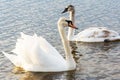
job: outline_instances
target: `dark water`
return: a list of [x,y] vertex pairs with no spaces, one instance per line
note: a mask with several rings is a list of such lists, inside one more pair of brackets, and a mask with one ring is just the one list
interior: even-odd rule
[[61,13],[65,7],[66,6],[70,4],[74,5],[76,9],[76,24],[79,29],[76,33],[79,32],[84,29],[93,26],[98,26],[98,27],[102,26],[110,28],[118,32],[120,32],[120,0],[0,0],[0,80],[120,80],[120,42],[100,43],[84,43],[76,42],[72,43],[73,51],[77,53],[73,54],[75,59],[77,63],[77,69],[74,71],[55,73],[32,73],[16,74],[12,73],[13,65],[8,59],[1,54],[1,50],[2,51],[10,52],[14,47],[16,42],[16,39],[20,36],[20,32],[23,32],[27,34],[32,35],[33,33],[37,33],[40,37],[40,35],[47,39],[63,56],[65,55],[61,53],[64,53],[62,45],[60,41],[60,39],[57,28],[57,20],[62,16],[68,17],[68,14],[61,14]]

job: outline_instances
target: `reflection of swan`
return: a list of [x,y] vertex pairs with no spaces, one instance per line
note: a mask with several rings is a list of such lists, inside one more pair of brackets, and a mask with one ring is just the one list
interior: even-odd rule
[[[82,31],[76,35],[74,35],[74,29],[70,28],[69,27],[68,35],[68,39],[71,41],[76,41],[91,42],[98,42],[111,41],[120,40],[120,35],[116,32],[112,30],[110,30],[104,27],[92,27],[87,29],[86,29]],[[73,5],[70,5],[66,8],[65,9],[62,13],[69,12],[70,13],[70,17],[69,15],[70,19],[71,20],[74,22],[74,18],[75,10]]]
[[57,72],[46,72],[42,73],[44,72],[40,73],[42,72],[36,72],[38,73],[34,72],[27,72],[22,76],[20,80],[75,80],[76,76],[75,78],[75,69],[74,71],[60,72],[55,73]]
[[54,72],[45,72],[43,73],[44,72],[40,73],[36,72],[38,73],[34,72],[36,73],[32,72],[26,72],[21,78],[20,80],[53,80],[54,77],[55,79],[57,75],[57,77],[62,75],[64,73],[60,72],[56,72],[58,73]]
[[64,18],[60,18],[58,22],[58,29],[61,37],[65,52],[66,56],[66,60],[61,56],[55,48],[51,46],[52,45],[48,43],[44,38],[40,37],[39,37],[36,35],[32,36],[26,35],[22,33],[21,34],[21,38],[17,40],[16,47],[13,51],[13,52],[17,54],[8,54],[4,52],[3,52],[6,57],[10,59],[10,61],[16,66],[21,67],[25,70],[28,71],[39,72],[37,71],[42,72],[54,72],[61,71],[74,70],[76,68],[76,64],[71,53],[71,51],[68,40],[67,39],[64,31],[64,27],[67,26],[75,28],[75,27],[72,23],[72,21],[68,20],[67,20]]

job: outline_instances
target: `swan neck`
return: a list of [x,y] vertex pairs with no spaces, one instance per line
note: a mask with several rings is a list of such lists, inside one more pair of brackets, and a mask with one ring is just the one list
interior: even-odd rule
[[74,16],[75,18],[75,10],[69,12],[70,16],[69,14],[69,19],[72,20],[73,23],[75,23]]
[[[68,40],[72,40],[72,39],[74,36],[74,29],[70,27],[69,26],[68,33]],[[74,11],[70,11],[70,16],[69,14],[70,21],[71,19],[74,24],[75,22],[74,17],[75,11],[73,10]]]
[[67,39],[64,28],[62,25],[58,25],[58,28],[59,32],[63,45],[65,52],[66,60],[69,66],[69,67],[73,65],[74,63],[75,65],[74,61],[75,62],[71,53],[71,51],[68,39]]

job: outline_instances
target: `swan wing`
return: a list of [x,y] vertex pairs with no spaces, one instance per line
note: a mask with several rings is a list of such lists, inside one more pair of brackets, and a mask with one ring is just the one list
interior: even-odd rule
[[12,62],[15,66],[21,66],[21,60],[17,55],[13,54],[9,54],[5,52],[1,52]]
[[14,50],[11,52],[13,52],[20,56],[22,60],[23,59],[25,63],[26,64],[22,64],[22,65],[25,70],[32,71],[56,71],[59,70],[57,71],[61,70],[61,72],[64,68],[64,70],[67,69],[66,61],[65,60],[52,45],[46,40],[42,37],[40,36],[39,38],[36,34],[32,36],[27,35],[23,33],[22,33],[21,37],[17,40],[16,46]]
[[[29,50],[32,46],[30,45],[34,45],[35,41],[33,40],[37,39],[39,42],[40,48],[46,53],[53,54],[51,55],[57,56],[61,58],[62,58],[62,57],[56,49],[44,38],[40,36],[39,38],[35,33],[33,36],[27,35],[21,32],[21,37],[18,39],[17,40],[15,49],[14,49],[11,51],[17,54],[21,54],[21,50],[22,51],[25,51],[27,47]],[[22,45],[21,46],[21,44],[22,44]],[[24,52],[22,52],[22,53],[23,53]]]
[[[33,41],[34,43],[33,46],[31,50],[33,49],[33,51],[30,52],[36,52],[36,53],[40,53],[40,56],[45,56],[48,57],[49,60],[50,56],[56,58],[57,57],[58,59],[62,61],[65,61],[62,56],[59,53],[46,39],[40,36],[39,38],[36,34],[35,35],[33,35],[33,37],[35,41]],[[37,49],[37,50],[36,50]],[[35,50],[35,51],[34,51]],[[37,51],[37,52],[36,51]],[[52,61],[52,60],[51,61]]]
[[32,71],[30,70],[35,71],[54,71],[61,70],[66,68],[66,61],[63,59],[59,58],[59,57],[49,53],[44,52],[44,50],[42,50],[42,49],[38,43],[37,40],[36,42],[33,46],[29,53],[31,61],[33,61],[31,62],[33,63],[28,66],[24,66],[25,69],[29,71]]
[[41,49],[46,53],[51,54],[61,59],[63,59],[63,58],[60,54],[55,48],[56,47],[54,47],[44,38],[40,36],[39,39]]

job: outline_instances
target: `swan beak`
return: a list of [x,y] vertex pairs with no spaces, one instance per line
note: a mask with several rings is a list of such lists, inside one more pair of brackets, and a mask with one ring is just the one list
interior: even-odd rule
[[76,29],[78,29],[75,25],[70,23],[70,24],[67,25],[70,27]]
[[66,7],[62,13],[64,13],[68,11],[68,7],[67,9]]

